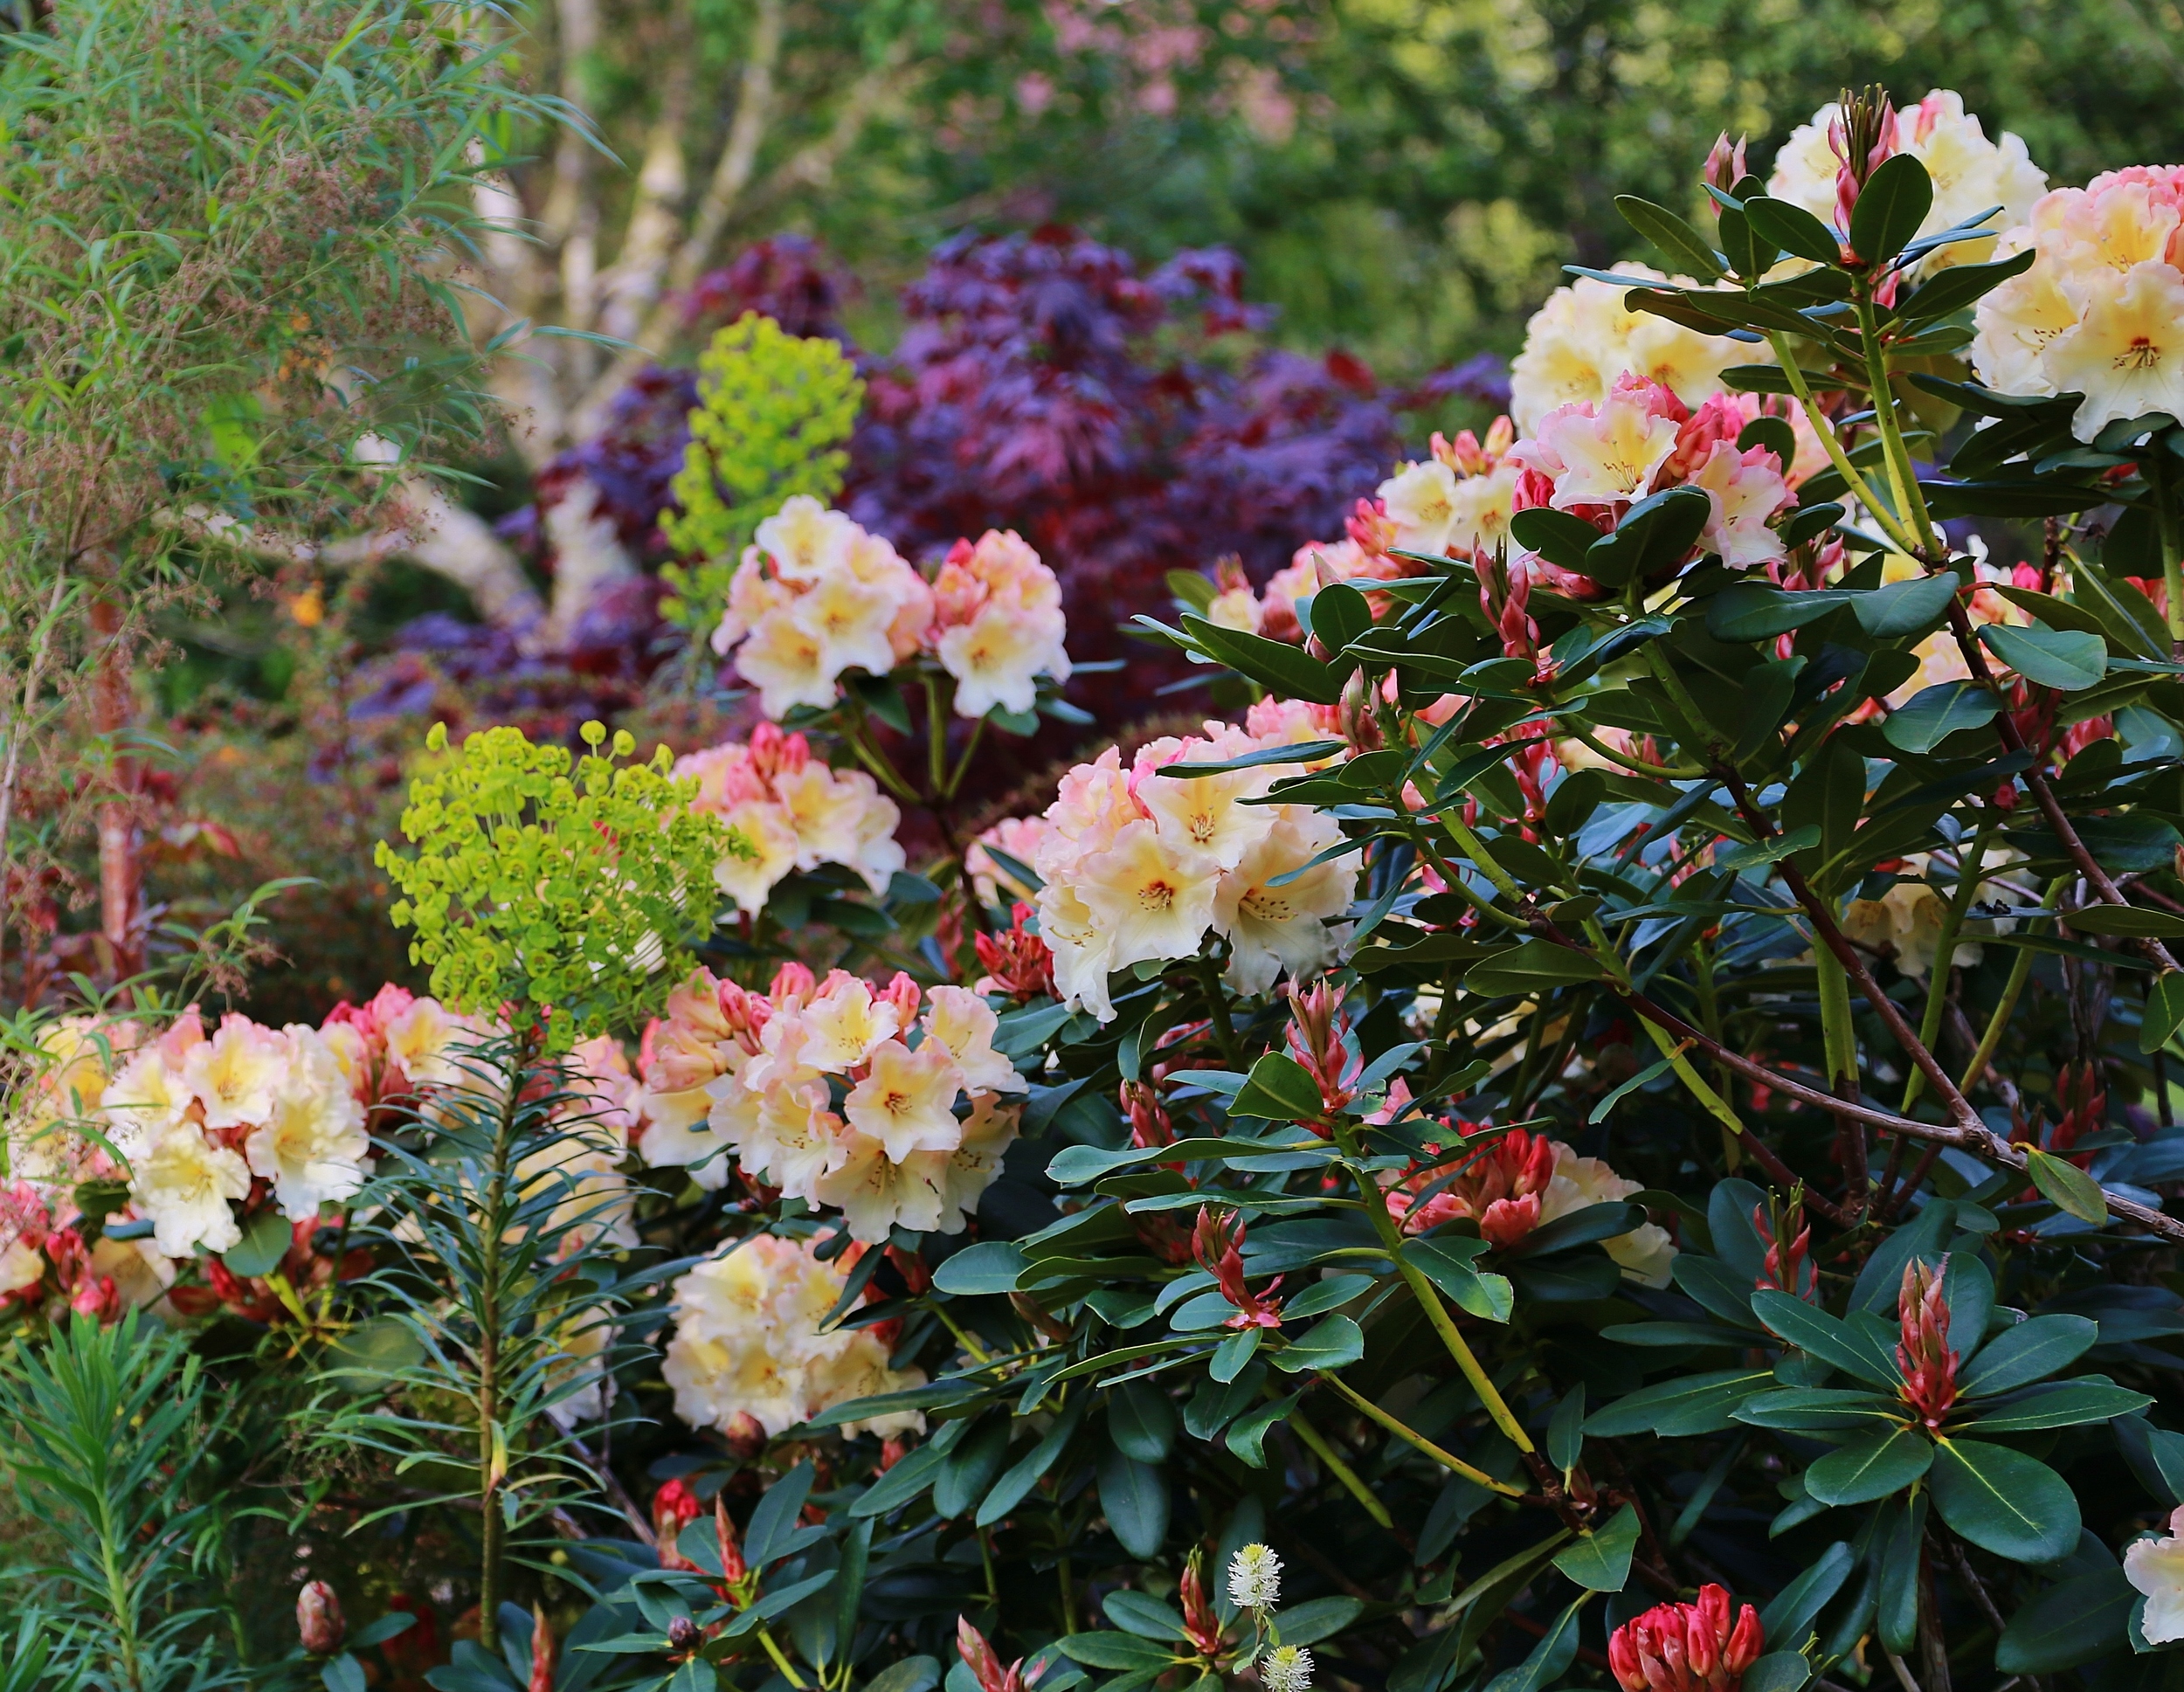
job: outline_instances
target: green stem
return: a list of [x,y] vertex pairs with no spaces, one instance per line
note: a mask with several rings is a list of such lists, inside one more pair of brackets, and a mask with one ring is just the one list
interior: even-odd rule
[[1704,749],[1710,757],[1723,757],[1730,748],[1712,733],[1701,708],[1676,673],[1673,665],[1655,642],[1647,642],[1642,649],[1650,669],[1684,720],[1693,742]]
[[[1330,1442],[1311,1425],[1300,1407],[1290,1410],[1285,1424],[1358,1501],[1373,1520],[1384,1530],[1393,1528],[1393,1520],[1386,1508],[1346,1461],[1332,1447]],[[1280,1397],[1279,1390],[1270,1384],[1266,1390],[1270,1397]]]
[[946,721],[942,687],[936,678],[930,673],[924,678],[928,719],[928,747],[929,784],[936,802],[944,796],[947,785]]
[[523,1088],[536,1056],[536,1032],[527,1032],[518,1043],[496,1119],[487,1184],[480,1210],[483,1237],[480,1243],[477,1402],[482,1542],[480,1592],[480,1643],[487,1652],[499,1650],[498,1606],[501,1597],[506,1524],[499,1499],[508,1452],[500,1422],[501,1280],[509,1174]]
[[1856,1037],[1852,1015],[1848,976],[1841,962],[1825,943],[1816,940],[1813,952],[1817,980],[1825,1064],[1829,1087],[1834,1090],[1847,1080],[1855,1083],[1858,1077]]
[[107,1606],[113,1619],[126,1687],[132,1692],[142,1686],[137,1622],[131,1585],[114,1521],[111,1498],[102,1489],[97,1522],[101,1568],[106,1585]]
[[1524,1497],[1524,1489],[1496,1479],[1434,1443],[1356,1391],[1334,1374],[1323,1374],[1319,1378],[1360,1412],[1436,1462],[1476,1484],[1506,1496]]
[[1699,768],[1680,769],[1653,764],[1619,752],[1568,719],[1564,719],[1561,725],[1566,733],[1595,753],[1631,773],[1662,780],[1690,779],[1703,776],[1706,772]]
[[[2035,954],[2031,948],[2019,948],[2002,994],[1966,1071],[1959,1091],[1967,1093],[1978,1081],[1992,1058],[2030,974]],[[2042,909],[2052,909],[2066,878],[2059,876],[2049,887],[2042,901]]]
[[908,805],[921,807],[924,803],[920,795],[906,782],[882,750],[868,741],[861,720],[854,720],[844,731],[844,738],[860,761],[890,793]]
[[1731,1133],[1741,1136],[1745,1129],[1731,1106],[1714,1090],[1690,1063],[1686,1053],[1686,1044],[1674,1040],[1668,1032],[1649,1019],[1641,1017],[1639,1021],[1648,1035],[1669,1064],[1672,1071],[1705,1109]]
[[948,778],[941,796],[945,800],[953,800],[971,765],[971,761],[981,742],[987,719],[982,716],[974,723],[963,752],[952,773]]
[[[1386,1252],[1495,1425],[1524,1454],[1535,1451],[1534,1443],[1509,1407],[1451,1318],[1438,1291],[1418,1267],[1401,1253],[1402,1233],[1389,1211],[1385,1192],[1369,1173],[1359,1172],[1357,1178],[1368,1215]],[[1354,1157],[1358,1149],[1350,1143],[1344,1149]],[[1343,1139],[1354,1142],[1354,1134],[1343,1132]]]
[[[1842,475],[1850,491],[1875,518],[1889,539],[1908,556],[1916,555],[1917,544],[1876,494],[1867,479],[1851,462],[1835,432],[1835,425],[1814,398],[1795,359],[1787,335],[1781,331],[1769,331],[1769,341],[1796,398],[1836,471]],[[1882,401],[1876,396],[1876,410]]]
[[1935,534],[1898,422],[1885,352],[1870,300],[1860,299],[1856,307],[1876,423],[1900,520],[1914,525],[1926,563],[1939,566],[1946,554]]
[[[1959,845],[1957,887],[1945,912],[1933,962],[1927,999],[1920,1027],[1920,1040],[1930,1050],[1934,1050],[1946,1007],[1947,989],[1958,935],[1983,881],[1985,860],[1998,818],[1991,808],[1984,813],[1970,846],[1968,858]],[[1908,1115],[1924,1088],[1924,1073],[1914,1065],[1907,1080],[1898,1114]]]
[[1234,1069],[1248,1068],[1231,1018],[1217,966],[1212,958],[1203,956],[1196,960],[1195,970],[1208,1005],[1209,1020],[1226,1061]]
[[2158,452],[2147,459],[2148,477],[2154,497],[2154,509],[2163,563],[2163,576],[2166,590],[2166,617],[2174,656],[2184,657],[2184,538],[2174,482]]
[[762,1644],[782,1675],[797,1692],[805,1692],[805,1682],[798,1675],[793,1666],[767,1629],[762,1626],[758,1630]]
[[1065,1633],[1075,1633],[1078,1629],[1078,1618],[1072,1561],[1068,1550],[1065,1548],[1060,1551],[1057,1570]]

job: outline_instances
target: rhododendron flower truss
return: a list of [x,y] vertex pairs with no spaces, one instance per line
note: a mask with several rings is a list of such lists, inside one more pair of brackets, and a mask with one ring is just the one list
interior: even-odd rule
[[[1200,736],[1161,737],[1137,749],[1126,769],[1116,748],[1068,772],[1035,839],[1032,867],[1044,883],[1036,894],[1040,938],[1049,950],[1057,995],[1104,1019],[1113,1013],[1109,978],[1116,970],[1199,957],[1209,932],[1225,942],[1225,979],[1238,992],[1264,993],[1281,975],[1304,979],[1334,961],[1357,881],[1337,825],[1308,807],[1266,803],[1285,749],[1301,742],[1310,728],[1263,713],[1245,727],[1208,721]],[[1306,756],[1321,758],[1330,749],[1324,741]]]
[[975,542],[960,541],[932,570],[923,573],[905,561],[889,542],[807,495],[798,495],[760,525],[730,583],[726,611],[710,639],[715,653],[734,659],[738,674],[758,688],[762,708],[778,721],[797,708],[828,712],[841,700],[844,675],[857,671],[874,679],[916,665],[945,680],[956,715],[976,720],[994,710],[1025,718],[1040,704],[1041,680],[1056,688],[1070,677],[1061,589],[1053,573],[1014,532],[989,531]]
[[[739,1417],[750,1417],[773,1436],[840,1403],[923,1384],[923,1371],[890,1370],[887,1346],[874,1329],[827,1327],[830,1313],[842,1295],[852,1264],[846,1257],[822,1262],[811,1244],[761,1233],[734,1243],[674,1282],[672,1311],[676,1328],[667,1346],[664,1371],[680,1418],[693,1426],[728,1432]],[[883,1433],[923,1426],[916,1411],[874,1416],[867,1426]]]
[[893,1228],[960,1233],[1013,1140],[1026,1081],[992,1046],[999,1015],[981,994],[948,984],[923,991],[902,973],[882,988],[836,970],[822,980],[790,964],[762,997],[697,970],[669,998],[669,1016],[647,1032],[640,1060],[646,1125],[639,1149],[650,1166],[687,1165],[701,1186],[719,1190],[736,1166],[748,1179],[843,1214],[856,1240],[884,1242]]
[[873,776],[860,770],[836,771],[813,755],[806,736],[762,723],[747,743],[728,743],[684,756],[674,765],[674,774],[698,784],[690,808],[725,822],[743,850],[724,854],[714,867],[714,881],[743,914],[763,911],[774,887],[792,872],[814,870],[823,864],[839,865],[854,872],[875,895],[884,894],[908,859],[895,836],[902,815],[895,803],[881,794]]

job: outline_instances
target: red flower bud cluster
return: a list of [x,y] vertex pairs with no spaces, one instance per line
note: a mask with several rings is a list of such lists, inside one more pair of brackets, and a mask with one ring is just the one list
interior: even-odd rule
[[1216,1217],[1209,1205],[1200,1207],[1193,1240],[1193,1253],[1200,1267],[1215,1276],[1221,1295],[1239,1312],[1224,1324],[1231,1329],[1277,1328],[1281,1322],[1281,1303],[1273,1297],[1283,1278],[1276,1275],[1260,1294],[1252,1294],[1246,1283],[1241,1253],[1247,1228],[1241,1215],[1233,1215],[1225,1221]]
[[1939,1430],[1958,1397],[1956,1372],[1959,1356],[1948,1344],[1951,1313],[1944,1297],[1944,1271],[1914,1260],[1906,1265],[1899,1295],[1900,1343],[1896,1355],[1905,1379],[1902,1395],[1929,1430]]
[[1020,901],[1013,904],[1011,929],[1002,934],[980,933],[973,938],[977,956],[985,974],[976,984],[977,991],[1006,993],[1026,1002],[1038,996],[1055,997],[1052,952],[1044,941],[1026,926],[1033,913],[1032,907]]
[[1612,1633],[1607,1645],[1610,1667],[1624,1692],[1738,1692],[1743,1675],[1761,1654],[1763,1637],[1757,1612],[1747,1603],[1732,1616],[1730,1595],[1718,1585],[1701,1586],[1696,1603],[1662,1603],[1627,1622]]

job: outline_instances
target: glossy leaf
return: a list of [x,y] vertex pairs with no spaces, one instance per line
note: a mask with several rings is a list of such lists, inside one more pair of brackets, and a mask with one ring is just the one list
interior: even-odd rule
[[1683,273],[1706,282],[1720,280],[1725,273],[1713,248],[1688,221],[1670,211],[1633,195],[1617,196],[1614,204],[1627,222],[1668,259],[1671,273]]
[[1898,1492],[1924,1476],[1932,1464],[1934,1447],[1929,1439],[1900,1427],[1863,1437],[1813,1462],[1805,1472],[1805,1486],[1809,1495],[1832,1505],[1864,1503]]
[[1969,681],[1951,681],[1925,687],[1890,715],[1882,732],[1890,745],[1911,753],[1928,753],[1951,735],[1987,724],[2001,709],[1992,692]]
[[2077,1502],[2066,1481],[2043,1463],[2008,1447],[1979,1440],[1952,1438],[1939,1444],[1930,1477],[1935,1508],[1948,1526],[1967,1541],[1998,1556],[2022,1563],[2041,1563],[2058,1558],[2077,1544],[2081,1523]]
[[2031,683],[2063,691],[2080,691],[2099,683],[2106,674],[2107,657],[2105,643],[2098,635],[2039,627],[2019,628],[2003,625],[1989,625],[1979,630],[1980,639],[1996,657]]
[[1959,1372],[1959,1390],[1966,1397],[1982,1397],[2008,1392],[2040,1380],[2069,1365],[2098,1340],[2098,1323],[2081,1316],[2056,1314],[2035,1316],[2015,1325],[1988,1342]]
[[1932,205],[1933,183],[1923,164],[1914,155],[1898,153],[1883,161],[1868,176],[1853,207],[1849,233],[1851,250],[1870,266],[1877,268],[1891,259],[1913,239]]
[[2132,1647],[2125,1630],[2139,1595],[2118,1566],[2079,1574],[2055,1584],[2010,1614],[1994,1650],[1995,1668],[2003,1675],[2046,1675],[2074,1668],[2103,1656],[2125,1654]]
[[1552,1557],[1553,1566],[1577,1585],[1596,1592],[1622,1592],[1628,1585],[1632,1557],[1638,1538],[1639,1524],[1635,1507],[1626,1503],[1603,1525],[1592,1532],[1581,1532]]

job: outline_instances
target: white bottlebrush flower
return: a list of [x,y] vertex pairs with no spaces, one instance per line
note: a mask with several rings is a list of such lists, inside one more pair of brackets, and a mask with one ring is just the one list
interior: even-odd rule
[[1276,1647],[1261,1659],[1258,1665],[1261,1681],[1268,1692],[1310,1692],[1315,1664],[1309,1649],[1286,1645]]
[[1268,1544],[1254,1543],[1241,1547],[1233,1557],[1227,1574],[1229,1598],[1240,1609],[1268,1610],[1279,1603],[1282,1560]]

